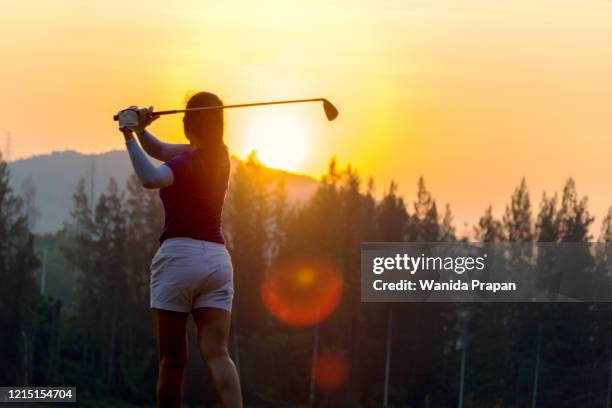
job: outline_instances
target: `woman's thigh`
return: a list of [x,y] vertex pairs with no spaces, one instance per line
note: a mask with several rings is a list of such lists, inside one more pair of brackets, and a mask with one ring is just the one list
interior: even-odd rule
[[192,313],[197,328],[198,342],[200,346],[200,350],[204,358],[211,357],[227,353],[227,346],[230,332],[231,322],[231,313],[225,309],[206,307],[193,309]]
[[187,340],[186,329],[188,313],[176,312],[158,309],[152,309],[152,315],[157,339],[159,360],[173,365],[185,365],[187,357]]

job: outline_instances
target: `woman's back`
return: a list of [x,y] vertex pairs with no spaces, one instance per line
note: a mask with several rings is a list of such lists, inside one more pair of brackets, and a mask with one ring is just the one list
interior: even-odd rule
[[165,211],[165,221],[163,231],[160,238],[160,243],[169,238],[182,237],[225,244],[221,228],[221,216],[224,199],[227,191],[230,172],[230,162],[227,147],[223,145],[216,148],[200,148],[188,151],[178,155],[165,163],[171,169],[174,176],[174,183],[167,187],[160,189],[160,195]]

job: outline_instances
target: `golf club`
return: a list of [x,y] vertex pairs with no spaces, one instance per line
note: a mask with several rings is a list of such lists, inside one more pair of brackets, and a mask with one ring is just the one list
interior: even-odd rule
[[[152,116],[157,116],[187,112],[204,110],[215,109],[223,109],[247,107],[270,105],[285,104],[311,102],[322,102],[325,114],[328,120],[331,121],[335,119],[338,115],[338,111],[334,105],[325,98],[316,98],[312,99],[290,100],[282,101],[262,102],[254,103],[227,105],[210,106],[204,107],[175,110],[169,110],[152,112]],[[114,115],[113,120],[118,121],[118,115]]]

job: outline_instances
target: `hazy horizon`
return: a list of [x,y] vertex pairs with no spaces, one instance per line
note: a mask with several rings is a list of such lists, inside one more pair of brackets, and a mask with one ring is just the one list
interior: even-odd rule
[[[483,215],[488,204],[483,204],[482,210],[473,215],[463,219],[458,217],[455,210],[452,202],[449,202],[454,219],[454,224],[458,235],[469,238],[473,237],[473,228],[478,221],[479,217]],[[128,157],[126,152],[120,149],[114,149],[98,153],[87,153],[81,152],[71,149],[38,154],[22,158],[9,162],[9,167],[14,167],[15,162],[23,162],[32,159],[59,154],[72,153],[85,156],[93,156],[97,157],[112,154],[125,154],[127,173],[132,171],[129,165]],[[603,219],[607,213],[607,210],[601,214],[594,212],[591,206],[589,206],[590,214],[595,217],[595,222],[590,226],[590,231],[593,236],[593,240],[597,240],[599,236],[601,224]],[[493,208],[493,213],[496,218],[501,219],[504,213],[506,207],[510,201],[510,197],[516,187],[518,187],[519,181],[507,193],[503,198],[499,206]],[[543,191],[537,192],[529,189],[532,211],[533,222],[536,222],[540,202]],[[424,177],[425,182],[428,189],[436,202],[441,218],[444,214],[446,202],[440,202],[437,192],[430,189],[427,177]],[[270,167],[271,169],[288,173],[293,176],[301,178],[305,177],[319,183],[323,174],[316,176]],[[414,193],[408,194],[400,190],[399,193],[404,199],[409,213],[413,213],[413,206],[416,196]],[[378,201],[388,189],[388,186],[382,186],[375,183],[375,197]],[[18,187],[27,175],[22,170],[16,179],[13,177],[11,181],[14,186]],[[546,192],[549,196],[555,193],[561,198],[563,185],[546,190]],[[103,184],[98,184],[96,190],[96,196],[103,191],[106,186],[106,180],[100,180]],[[89,165],[86,170],[81,169],[83,173],[77,177],[89,178]],[[588,195],[588,192],[583,192],[577,180],[577,188],[580,195]],[[364,178],[361,191],[365,192],[368,180]],[[419,176],[416,176],[411,187],[413,187],[415,191]],[[71,197],[72,191],[70,189],[65,192],[67,200]],[[288,192],[289,196],[296,194],[293,187]],[[303,191],[299,193],[300,197],[297,201],[305,199]],[[66,211],[69,211],[69,204],[66,200]],[[243,160],[233,154],[232,157],[238,160]],[[48,174],[44,174],[46,179],[53,176]],[[340,163],[341,169],[345,168],[344,163]],[[47,185],[49,181],[48,180],[42,184]],[[527,178],[527,183],[529,188],[529,179]],[[60,225],[64,220],[59,220]],[[116,167],[116,163],[110,166]],[[119,171],[115,167],[114,171]],[[95,165],[99,166],[99,162]],[[123,180],[120,176],[119,180]],[[40,197],[36,200],[40,201]]]

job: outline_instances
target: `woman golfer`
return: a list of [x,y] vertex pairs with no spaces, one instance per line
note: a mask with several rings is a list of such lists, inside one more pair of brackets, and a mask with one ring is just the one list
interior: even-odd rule
[[[223,109],[186,112],[183,119],[184,133],[190,144],[164,144],[145,129],[153,121],[152,108],[142,109],[132,107],[119,113],[119,123],[135,173],[145,188],[158,189],[165,211],[165,222],[160,239],[161,246],[154,257],[151,267],[150,302],[157,337],[159,360],[159,374],[157,386],[157,407],[180,407],[182,403],[183,377],[187,356],[187,343],[186,328],[188,316],[192,314],[196,325],[199,350],[210,372],[224,407],[242,407],[242,398],[237,371],[228,353],[228,342],[233,292],[233,269],[221,229],[221,214],[229,179],[230,165],[227,148],[223,140],[224,127]],[[215,94],[200,92],[191,97],[187,104],[187,108],[223,105]],[[133,133],[137,136],[145,152],[152,157],[164,162],[160,167],[153,165],[134,138]]]

